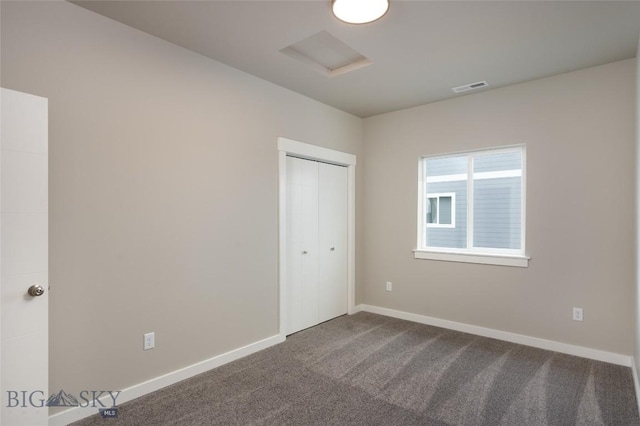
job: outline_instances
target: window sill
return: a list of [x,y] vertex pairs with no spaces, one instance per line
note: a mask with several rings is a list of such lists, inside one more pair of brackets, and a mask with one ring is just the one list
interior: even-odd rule
[[471,253],[464,253],[437,251],[414,250],[414,259],[421,259],[457,262],[481,264],[516,267],[528,267],[528,265],[530,258],[526,256],[508,255],[485,254]]

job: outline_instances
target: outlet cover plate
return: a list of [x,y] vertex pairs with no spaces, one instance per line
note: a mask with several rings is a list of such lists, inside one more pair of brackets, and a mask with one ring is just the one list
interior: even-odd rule
[[576,321],[583,321],[583,310],[582,308],[574,307],[573,310],[573,320]]
[[150,332],[152,333],[148,333],[144,334],[143,345],[143,350],[146,350],[153,349],[155,345],[155,332]]

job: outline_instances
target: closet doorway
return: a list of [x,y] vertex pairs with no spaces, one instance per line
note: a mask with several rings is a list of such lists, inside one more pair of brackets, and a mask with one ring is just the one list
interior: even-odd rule
[[355,216],[354,212],[355,156],[286,139],[279,137],[278,146],[280,154],[280,335],[285,336],[347,313],[353,313],[354,301]]
[[287,156],[287,269],[286,273],[287,315],[286,334],[290,334],[347,313],[347,167]]

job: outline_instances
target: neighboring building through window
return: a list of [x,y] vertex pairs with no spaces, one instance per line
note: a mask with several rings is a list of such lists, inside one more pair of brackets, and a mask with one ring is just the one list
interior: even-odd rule
[[[418,243],[415,257],[434,258],[417,254],[420,252],[435,252],[500,256],[524,257],[525,179],[525,146],[514,147],[432,157],[421,158]],[[494,263],[483,261],[479,263]]]

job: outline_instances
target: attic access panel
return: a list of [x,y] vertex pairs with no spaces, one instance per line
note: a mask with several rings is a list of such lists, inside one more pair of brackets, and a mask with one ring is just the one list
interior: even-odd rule
[[329,77],[334,77],[369,65],[373,62],[360,53],[326,31],[322,31],[296,43],[291,45],[280,50],[280,52],[309,66],[319,72]]

